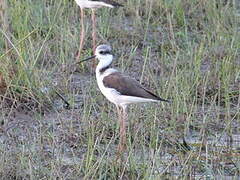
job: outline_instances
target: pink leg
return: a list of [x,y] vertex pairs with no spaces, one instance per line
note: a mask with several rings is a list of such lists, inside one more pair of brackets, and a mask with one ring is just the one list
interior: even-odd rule
[[[93,53],[95,53],[96,47],[96,38],[97,40],[96,35],[96,20],[95,9],[92,9],[92,39],[93,43],[92,47],[93,49]],[[94,58],[92,66],[94,69],[96,66],[96,62]]]
[[77,57],[77,61],[79,61],[82,49],[83,49],[83,45],[85,36],[84,21],[84,11],[81,7],[80,11],[81,9],[81,15],[80,13],[81,17],[81,30],[80,43],[78,53],[76,59]]
[[[118,106],[119,115],[120,127],[120,141],[118,147],[118,152],[120,156],[123,153],[126,148],[126,123],[127,117],[126,106],[122,107],[121,110]],[[122,113],[121,111],[122,108]]]

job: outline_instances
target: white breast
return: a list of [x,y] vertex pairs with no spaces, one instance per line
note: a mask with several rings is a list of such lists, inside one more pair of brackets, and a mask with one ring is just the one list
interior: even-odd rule
[[112,73],[117,72],[117,70],[111,68],[109,69],[108,69],[102,74],[98,72],[96,73],[97,83],[99,88],[104,96],[111,102],[117,105],[119,105],[120,97],[119,93],[114,89],[112,88],[108,88],[104,86],[103,81],[104,77],[105,77]]
[[82,8],[96,8],[105,7],[103,6],[113,8],[113,6],[109,4],[107,4],[103,2],[99,1],[83,0],[75,0],[78,5]]

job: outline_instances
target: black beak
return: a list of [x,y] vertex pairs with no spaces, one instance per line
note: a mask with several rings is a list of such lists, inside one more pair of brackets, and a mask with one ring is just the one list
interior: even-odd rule
[[95,55],[90,57],[89,57],[83,60],[79,61],[79,63],[83,63],[82,62],[90,60],[95,58],[97,56]]

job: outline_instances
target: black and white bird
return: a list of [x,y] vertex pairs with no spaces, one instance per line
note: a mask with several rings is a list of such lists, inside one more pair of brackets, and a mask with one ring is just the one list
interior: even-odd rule
[[81,14],[80,12],[81,18],[81,32],[79,49],[77,57],[77,61],[79,59],[83,46],[85,34],[84,25],[84,10],[82,9],[89,8],[92,10],[92,34],[93,48],[93,52],[95,51],[96,47],[96,21],[95,10],[102,7],[107,7],[111,8],[124,6],[112,0],[75,0],[75,1],[79,6],[81,10]]
[[162,101],[169,102],[168,100],[163,99],[156,95],[151,92],[145,88],[137,81],[123,74],[115,69],[111,68],[111,65],[113,60],[113,56],[111,52],[111,47],[108,45],[99,45],[96,49],[94,56],[88,58],[81,61],[81,62],[96,58],[100,61],[99,62],[96,68],[96,75],[97,83],[102,93],[108,100],[116,105],[120,123],[120,134],[119,151],[121,152],[124,150],[126,142],[126,132],[125,123],[127,119],[127,113],[126,109],[129,104],[135,103],[154,102],[158,102]]

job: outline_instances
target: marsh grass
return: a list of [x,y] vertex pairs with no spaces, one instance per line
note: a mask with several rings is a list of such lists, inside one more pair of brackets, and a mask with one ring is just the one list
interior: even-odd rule
[[[115,56],[114,66],[135,78],[163,97],[171,100],[171,104],[162,103],[156,104],[132,105],[129,109],[129,119],[127,133],[128,147],[124,155],[125,163],[117,163],[116,158],[116,150],[119,139],[117,118],[115,107],[104,98],[98,89],[89,64],[74,65],[77,52],[80,32],[79,10],[74,1],[62,0],[49,0],[45,1],[35,0],[14,0],[5,2],[4,8],[0,8],[1,23],[0,42],[0,86],[1,90],[0,142],[0,179],[163,179],[196,179],[207,178],[214,179],[239,179],[239,118],[240,65],[239,2],[215,0],[204,1],[178,0],[130,0],[122,2],[126,7],[112,10],[98,9],[98,44],[107,43],[112,46]],[[82,58],[91,54],[91,28],[90,11],[86,11],[86,29],[87,35]],[[55,91],[59,92],[71,105],[71,109],[66,109],[61,99],[56,95]]]

